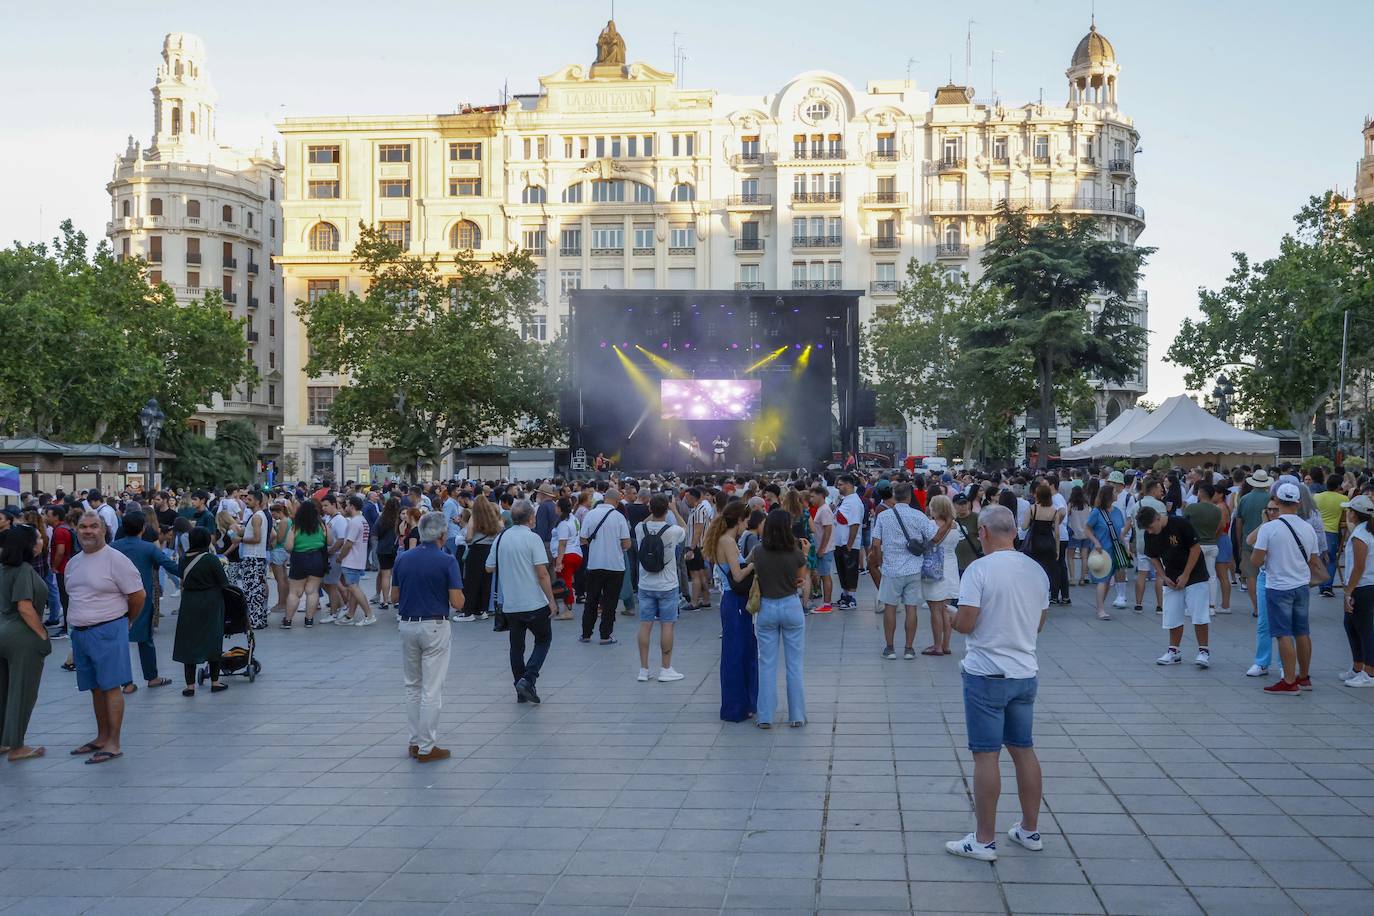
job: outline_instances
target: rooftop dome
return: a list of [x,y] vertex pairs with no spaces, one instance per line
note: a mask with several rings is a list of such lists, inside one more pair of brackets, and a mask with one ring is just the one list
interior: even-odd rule
[[1094,23],[1088,34],[1084,36],[1077,46],[1074,52],[1071,65],[1075,67],[1103,63],[1115,63],[1115,54],[1113,46],[1107,38],[1097,31]]

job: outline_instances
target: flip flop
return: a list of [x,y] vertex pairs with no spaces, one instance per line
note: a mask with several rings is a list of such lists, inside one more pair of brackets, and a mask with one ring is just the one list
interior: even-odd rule
[[131,695],[139,690],[137,684],[130,683],[122,686],[122,693],[126,695]]
[[123,756],[122,752],[114,753],[101,750],[94,754],[84,762],[88,765],[104,763],[119,758]]
[[93,742],[89,742],[69,752],[71,756],[82,756],[91,754],[102,749],[104,745],[100,745]]
[[940,648],[932,645],[921,651],[921,654],[927,656],[940,656],[944,654]]

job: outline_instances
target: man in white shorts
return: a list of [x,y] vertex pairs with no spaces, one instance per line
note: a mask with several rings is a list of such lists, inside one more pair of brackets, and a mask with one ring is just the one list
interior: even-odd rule
[[[923,601],[921,571],[924,551],[940,549],[934,540],[940,530],[934,521],[910,504],[913,490],[910,483],[898,482],[893,489],[894,505],[876,516],[872,533],[872,550],[870,561],[880,563],[881,576],[877,597],[883,608],[885,645],[881,657],[888,659],[896,659],[894,644],[897,605],[905,606],[905,642],[904,659],[915,659],[914,642],[917,630],[919,608]],[[908,542],[921,542],[922,554],[914,553],[908,546]]]
[[1163,626],[1169,635],[1169,646],[1156,663],[1160,665],[1178,665],[1182,659],[1180,649],[1186,615],[1192,618],[1198,645],[1195,663],[1200,668],[1210,667],[1210,654],[1208,645],[1210,616],[1209,599],[1209,574],[1203,558],[1200,541],[1192,523],[1185,518],[1165,515],[1148,506],[1143,506],[1137,516],[1137,522],[1144,534],[1145,553],[1150,559],[1158,580],[1164,587],[1163,604]]

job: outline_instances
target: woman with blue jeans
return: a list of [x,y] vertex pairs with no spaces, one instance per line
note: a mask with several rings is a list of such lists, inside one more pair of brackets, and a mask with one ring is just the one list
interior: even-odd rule
[[774,509],[765,520],[760,544],[750,553],[749,562],[755,569],[761,597],[760,607],[755,621],[758,649],[758,670],[759,686],[757,710],[759,728],[771,728],[777,700],[777,671],[779,642],[785,652],[788,716],[791,727],[801,727],[806,721],[803,667],[805,644],[805,614],[797,591],[805,581],[807,544],[797,540],[792,531],[792,518],[785,509]]

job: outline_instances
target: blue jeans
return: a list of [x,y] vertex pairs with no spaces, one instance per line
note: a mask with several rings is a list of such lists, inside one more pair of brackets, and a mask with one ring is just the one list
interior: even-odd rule
[[1276,638],[1306,636],[1310,635],[1309,615],[1310,588],[1304,585],[1296,588],[1284,590],[1268,589],[1266,594],[1269,616],[1269,631]]
[[1328,579],[1319,587],[1326,589],[1333,587],[1338,561],[1338,552],[1340,541],[1339,532],[1326,532],[1327,565]]
[[63,608],[55,574],[50,569],[46,577],[48,593],[47,618],[44,622],[49,626],[61,625],[63,617]]
[[779,645],[780,639],[785,653],[788,720],[792,722],[806,721],[804,684],[805,618],[799,597],[794,594],[784,598],[763,598],[755,621],[758,647],[758,667],[759,685],[757,714],[759,723],[772,723],[777,701],[777,672]]
[[1269,628],[1266,594],[1266,578],[1265,573],[1261,568],[1256,581],[1256,604],[1257,608],[1256,631],[1256,646],[1254,664],[1267,669],[1272,662],[1273,648],[1273,642]]

